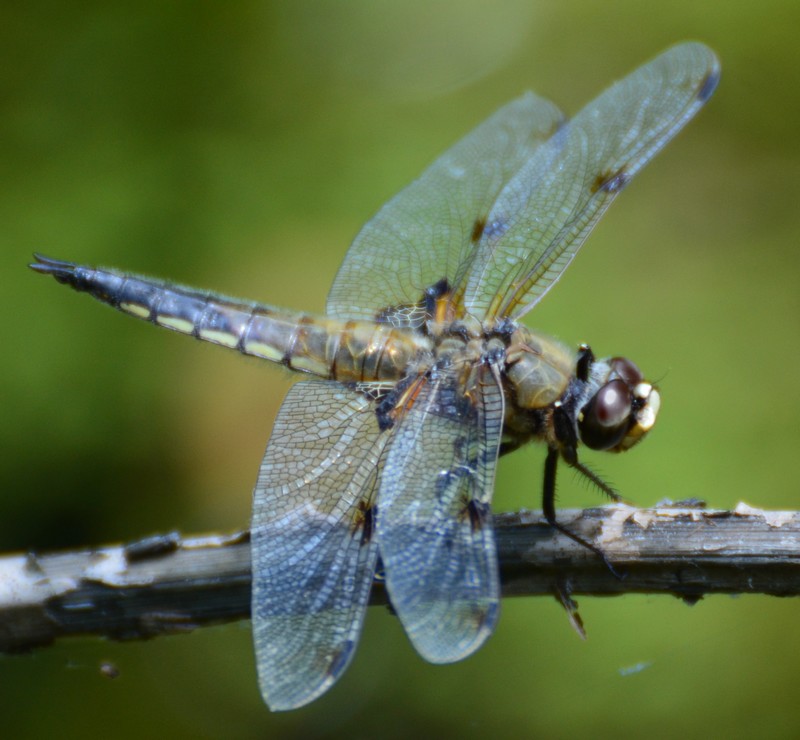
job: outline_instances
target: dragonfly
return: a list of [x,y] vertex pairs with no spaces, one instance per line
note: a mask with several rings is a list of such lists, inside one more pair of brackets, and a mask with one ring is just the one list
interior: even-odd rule
[[423,174],[380,209],[354,239],[333,283],[324,316],[286,310],[109,269],[93,268],[36,255],[32,268],[139,319],[313,376],[293,384],[278,413],[254,489],[252,523],[252,624],[260,689],[271,710],[297,709],[320,696],[340,678],[354,656],[376,571],[381,571],[391,604],[417,652],[430,663],[452,663],[473,654],[493,632],[498,621],[501,590],[491,511],[496,464],[501,455],[534,440],[547,446],[542,489],[543,515],[555,527],[601,556],[602,550],[558,523],[553,501],[559,461],[577,470],[614,499],[618,494],[579,459],[579,447],[620,453],[632,448],[654,427],[661,396],[633,362],[621,357],[597,359],[586,344],[574,350],[520,322],[564,273],[596,222],[632,178],[704,105],[717,86],[721,69],[712,50],[692,41],[672,47],[609,88],[568,121],[553,103],[530,92],[506,105],[443,154]]

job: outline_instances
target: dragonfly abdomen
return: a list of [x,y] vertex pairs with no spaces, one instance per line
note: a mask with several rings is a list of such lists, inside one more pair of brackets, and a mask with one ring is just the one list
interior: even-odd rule
[[394,328],[389,324],[339,319],[302,313],[227,297],[156,279],[127,274],[113,269],[93,268],[35,255],[37,261],[31,265],[34,270],[46,274],[123,312],[151,323],[253,356],[282,364],[293,370],[348,382],[395,380],[402,377],[410,361],[429,346],[427,337]]
[[431,343],[428,337],[375,322],[334,319],[326,316],[313,316],[306,314],[301,316],[294,327],[291,339],[287,345],[284,363],[294,370],[309,372],[346,383],[358,382],[395,381],[407,375],[409,365],[417,357],[430,352]]

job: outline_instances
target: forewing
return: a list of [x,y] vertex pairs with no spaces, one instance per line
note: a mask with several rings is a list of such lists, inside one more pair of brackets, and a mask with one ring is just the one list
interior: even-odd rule
[[398,425],[386,456],[377,517],[377,532],[390,600],[416,650],[431,663],[448,663],[464,658],[479,648],[492,632],[498,616],[500,592],[497,559],[490,509],[503,417],[503,397],[495,370],[486,364],[472,369],[471,379],[463,383],[459,369],[435,374],[420,379],[410,388],[397,411]]
[[306,704],[328,689],[345,670],[354,652],[363,621],[377,557],[377,546],[372,535],[372,514],[379,462],[386,435],[380,435],[373,407],[366,396],[333,382],[298,382],[290,390],[280,410],[263,461],[254,494],[252,529],[252,621],[259,682],[266,703],[274,710],[290,709]]
[[635,174],[693,117],[714,91],[719,78],[719,64],[712,51],[699,43],[687,43],[671,48],[605,91],[556,133],[548,143],[538,148],[500,193],[486,220],[487,224],[467,277],[464,299],[465,311],[478,319],[501,317],[518,318],[531,309],[564,271],[603,212]]
[[341,318],[372,319],[388,307],[417,304],[425,289],[444,278],[454,285],[460,266],[467,264],[483,226],[475,220],[487,214],[504,186],[531,157],[538,147],[551,136],[563,118],[553,103],[528,93],[498,111],[440,157],[414,182],[389,201],[363,228],[354,240],[336,277],[328,298],[327,313]]

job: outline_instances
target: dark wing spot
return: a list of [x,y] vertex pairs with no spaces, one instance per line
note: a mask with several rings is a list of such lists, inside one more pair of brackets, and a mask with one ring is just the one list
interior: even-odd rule
[[486,218],[479,218],[474,221],[470,238],[472,243],[476,243],[480,239],[483,234],[486,224]]
[[458,421],[465,420],[474,420],[477,415],[477,411],[471,398],[455,383],[449,383],[440,387],[435,403],[430,405],[430,412],[434,414]]
[[597,175],[591,187],[592,194],[602,191],[612,194],[618,193],[626,186],[630,179],[623,166],[613,172],[604,172]]
[[425,289],[423,300],[438,299],[449,293],[451,289],[447,278],[443,277],[434,284]]
[[475,615],[475,622],[477,626],[482,627],[486,625],[490,626],[495,624],[498,616],[499,606],[497,603],[492,603],[477,611]]
[[327,671],[330,676],[334,678],[338,677],[346,667],[353,652],[355,645],[352,640],[347,640],[342,645],[341,649],[331,656],[331,660]]
[[368,544],[372,539],[374,531],[376,509],[366,501],[362,501],[359,505],[360,519],[362,530],[360,543],[362,546]]
[[406,391],[418,380],[417,376],[409,375],[400,381],[387,393],[376,400],[375,412],[380,432],[388,430],[394,426],[397,406]]
[[720,80],[720,68],[715,68],[708,73],[697,92],[697,99],[703,103],[708,100],[715,90]]
[[398,399],[397,386],[392,391],[381,399],[376,405],[375,412],[378,425],[379,431],[384,432],[393,427],[395,422],[393,414]]
[[425,307],[425,312],[428,318],[432,318],[436,315],[437,303],[450,293],[451,288],[447,277],[441,279],[434,284],[426,288],[423,294],[422,301]]
[[394,406],[388,406],[380,403],[376,409],[376,416],[380,433],[391,429],[394,425],[394,419],[391,412],[394,410]]
[[455,437],[452,444],[454,453],[454,459],[462,459],[465,457],[468,444],[469,441],[467,437],[459,435]]
[[482,530],[486,523],[489,517],[490,511],[488,504],[472,498],[466,505],[466,513],[469,519],[471,530],[475,532]]

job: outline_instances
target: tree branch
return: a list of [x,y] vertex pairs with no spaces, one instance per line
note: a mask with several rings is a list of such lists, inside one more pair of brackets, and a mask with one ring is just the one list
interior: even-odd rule
[[[505,596],[557,594],[569,608],[569,595],[619,595],[625,593],[668,593],[692,602],[711,593],[757,593],[792,596],[800,593],[800,512],[767,512],[740,505],[733,511],[705,511],[700,503],[690,502],[651,509],[637,509],[621,505],[559,512],[559,521],[584,538],[597,544],[624,577],[616,579],[594,554],[551,529],[536,511],[496,515],[494,521]],[[153,537],[129,545],[43,555],[12,555],[0,557],[0,652],[18,652],[46,645],[63,636],[100,635],[115,639],[142,639],[250,617],[250,540],[247,532],[226,536],[182,537],[176,533]],[[382,583],[376,580],[370,603],[387,603]]]

